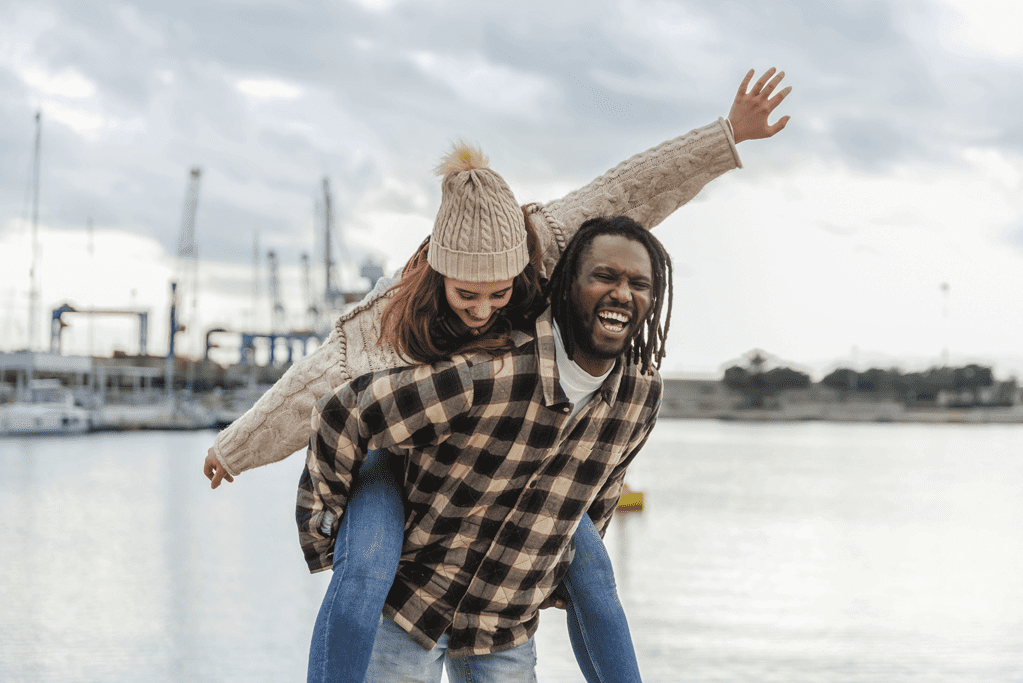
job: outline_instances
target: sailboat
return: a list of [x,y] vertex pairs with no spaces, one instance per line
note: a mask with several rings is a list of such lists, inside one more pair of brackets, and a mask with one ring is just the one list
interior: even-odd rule
[[79,434],[89,431],[92,427],[91,415],[89,411],[75,404],[71,390],[64,386],[56,379],[36,379],[28,382],[26,399],[0,406],[0,436],[40,435],[45,434]]
[[[6,380],[9,374],[14,378],[14,385],[0,384],[0,404],[0,436],[36,434],[76,434],[91,430],[92,423],[90,411],[76,404],[74,392],[52,374],[69,374],[82,382],[91,371],[91,358],[66,358],[32,350],[32,343],[35,338],[39,299],[38,224],[40,143],[41,139],[41,114],[37,112],[34,162],[33,169],[32,253],[29,316],[29,336],[26,351],[11,353],[0,353],[0,381]],[[36,372],[48,374],[48,378],[36,378]]]

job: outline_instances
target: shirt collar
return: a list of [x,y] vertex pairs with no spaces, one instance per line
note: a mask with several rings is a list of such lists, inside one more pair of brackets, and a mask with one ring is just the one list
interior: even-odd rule
[[[561,387],[557,365],[552,314],[549,306],[539,317],[536,322],[536,349],[538,365],[546,406],[554,405],[569,401]],[[599,391],[600,396],[608,405],[612,405],[617,395],[626,366],[622,358],[618,358],[611,372],[603,383]]]

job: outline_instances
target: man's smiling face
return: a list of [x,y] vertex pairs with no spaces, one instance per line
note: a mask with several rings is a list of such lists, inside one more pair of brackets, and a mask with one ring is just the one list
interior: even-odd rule
[[580,260],[572,290],[572,318],[571,333],[575,342],[574,361],[591,375],[598,376],[610,369],[621,355],[629,341],[637,334],[650,308],[653,282],[652,263],[644,244],[619,235],[598,235],[593,241],[587,251]]

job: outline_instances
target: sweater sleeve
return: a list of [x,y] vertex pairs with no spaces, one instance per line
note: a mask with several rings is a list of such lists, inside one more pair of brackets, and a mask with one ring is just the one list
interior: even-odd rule
[[296,362],[253,406],[218,435],[213,444],[214,454],[232,476],[253,468],[277,462],[308,446],[310,435],[310,414],[318,401],[333,392],[349,379],[340,361],[340,332],[336,327],[326,341],[314,352]]
[[388,299],[388,292],[397,278],[381,278],[361,302],[351,308],[339,318],[333,331],[317,350],[296,362],[253,406],[216,437],[213,448],[216,457],[232,476],[253,468],[277,462],[308,446],[310,437],[310,415],[320,399],[330,395],[351,379],[371,371],[407,365],[389,346],[377,344],[380,337],[380,317]]
[[583,222],[593,217],[627,215],[648,229],[654,228],[674,211],[691,200],[710,182],[728,171],[742,167],[728,121],[720,118],[712,124],[699,128],[640,153],[621,163],[587,185],[545,205],[533,205],[531,216],[543,246],[546,272],[550,272],[568,241]]

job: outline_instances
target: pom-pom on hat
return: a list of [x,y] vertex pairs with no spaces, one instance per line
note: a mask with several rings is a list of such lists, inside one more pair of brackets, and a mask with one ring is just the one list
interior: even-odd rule
[[488,159],[479,148],[460,141],[436,168],[437,174],[443,176],[441,204],[434,225],[427,256],[429,265],[441,275],[468,282],[492,282],[511,279],[521,273],[529,261],[523,214],[511,190],[501,176],[488,167]]

